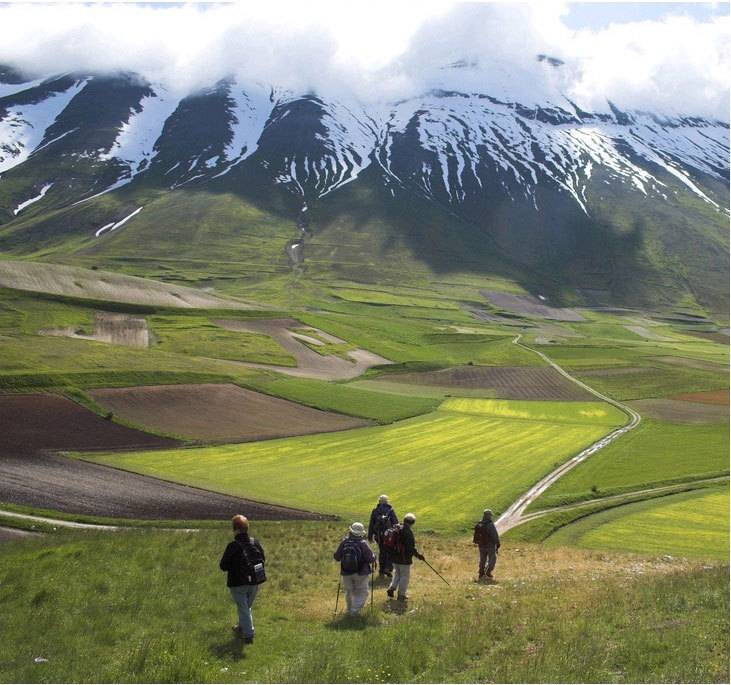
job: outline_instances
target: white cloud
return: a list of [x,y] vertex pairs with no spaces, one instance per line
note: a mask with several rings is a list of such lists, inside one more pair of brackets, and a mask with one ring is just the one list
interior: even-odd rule
[[[551,97],[559,90],[587,107],[605,109],[607,97],[621,107],[728,118],[729,18],[725,16],[702,23],[686,17],[669,17],[661,21],[610,25],[600,30],[571,31],[562,21],[567,9],[566,3],[514,4],[459,4],[438,0],[372,0],[368,4],[326,0],[295,3],[272,0],[238,5],[165,7],[144,5],[7,5],[0,7],[0,24],[4,27],[0,50],[0,61],[34,72],[131,70],[185,92],[210,84],[230,74],[300,90],[351,92],[362,98],[399,98],[452,78],[456,87],[485,90],[494,85],[512,89],[518,96],[538,100]],[[561,58],[567,63],[558,71],[537,63],[535,57],[540,51]],[[452,71],[447,78],[441,66],[463,59],[477,63],[480,69]]]

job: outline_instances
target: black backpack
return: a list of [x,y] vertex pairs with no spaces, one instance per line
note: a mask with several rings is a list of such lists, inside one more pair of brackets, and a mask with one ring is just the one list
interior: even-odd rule
[[388,513],[383,513],[381,514],[377,514],[374,523],[373,528],[373,532],[376,538],[380,541],[388,528],[390,524],[390,518]]
[[341,571],[348,573],[355,573],[360,570],[362,563],[362,552],[360,542],[347,537],[343,544],[341,560]]
[[475,525],[474,530],[473,539],[473,543],[479,546],[486,546],[490,544],[491,538],[488,532],[487,526],[481,521]]
[[248,542],[244,543],[238,542],[239,546],[242,552],[241,566],[242,572],[247,581],[247,584],[254,585],[258,585],[266,582],[266,576],[263,557],[259,549],[255,544],[254,538],[250,538]]

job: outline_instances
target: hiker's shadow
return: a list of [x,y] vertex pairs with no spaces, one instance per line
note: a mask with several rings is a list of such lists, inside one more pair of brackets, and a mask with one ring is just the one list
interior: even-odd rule
[[326,624],[326,627],[331,630],[346,631],[360,631],[365,630],[369,622],[367,615],[361,615],[351,616],[344,614],[334,618]]
[[221,659],[230,659],[236,661],[246,658],[243,640],[235,638],[230,639],[229,641],[214,643],[210,645],[210,652],[217,657]]
[[408,609],[408,605],[406,602],[394,599],[389,598],[386,603],[385,608],[386,612],[395,614],[400,615],[407,613]]

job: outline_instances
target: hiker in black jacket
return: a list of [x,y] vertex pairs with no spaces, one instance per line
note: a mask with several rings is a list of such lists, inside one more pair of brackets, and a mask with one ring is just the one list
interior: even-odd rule
[[489,509],[484,509],[482,520],[477,523],[474,528],[473,543],[478,545],[480,558],[479,563],[478,580],[484,577],[493,578],[492,572],[496,566],[497,551],[500,546],[500,541],[498,532],[493,522],[493,512]]
[[417,551],[412,527],[416,520],[414,513],[406,513],[400,531],[398,544],[395,549],[391,551],[391,557],[393,562],[394,574],[387,592],[388,598],[393,598],[396,591],[398,592],[397,599],[405,602],[407,598],[407,590],[410,578],[410,572],[414,557],[424,561],[424,556]]
[[372,510],[368,528],[368,539],[370,543],[374,541],[378,544],[379,552],[378,566],[379,568],[379,576],[392,577],[392,572],[393,566],[390,555],[383,545],[383,536],[385,531],[398,523],[398,518],[393,508],[388,501],[388,497],[384,494],[379,496],[377,506]]
[[239,623],[232,628],[236,636],[248,644],[253,643],[254,635],[253,619],[251,609],[258,591],[258,586],[266,580],[264,569],[265,556],[264,551],[258,541],[248,535],[249,523],[246,517],[237,514],[232,520],[235,539],[227,545],[219,565],[221,570],[227,572],[227,585],[238,610]]

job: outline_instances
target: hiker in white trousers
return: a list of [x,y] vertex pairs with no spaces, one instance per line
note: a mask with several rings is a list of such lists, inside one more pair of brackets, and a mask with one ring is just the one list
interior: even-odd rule
[[340,543],[334,554],[334,559],[340,562],[341,568],[341,580],[345,594],[346,608],[349,615],[354,616],[362,609],[366,602],[368,595],[368,583],[372,570],[372,565],[375,561],[375,555],[366,541],[366,530],[363,524],[355,521],[350,527],[347,535]]

